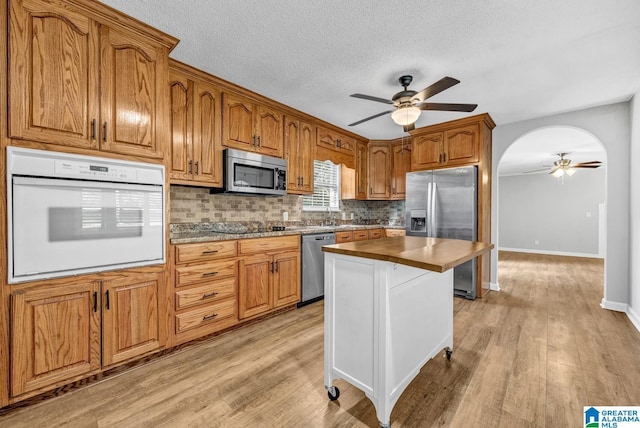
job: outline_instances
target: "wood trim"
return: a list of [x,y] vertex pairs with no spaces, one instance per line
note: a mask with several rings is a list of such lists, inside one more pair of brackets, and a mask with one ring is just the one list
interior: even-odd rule
[[[7,252],[6,197],[0,197],[0,239],[3,243],[0,247],[0,272],[4,272],[0,277],[0,408],[6,406],[9,402],[9,324],[9,289],[6,276],[7,268]],[[7,131],[8,127],[6,110],[7,104],[7,56],[6,52],[7,42],[7,1],[1,1],[0,6],[0,46],[5,47],[5,55],[0,55],[0,101],[5,107],[0,117],[0,195],[6,195],[6,152],[5,148],[8,144]]]
[[139,36],[150,39],[162,45],[171,51],[176,46],[179,41],[176,37],[172,36],[107,5],[96,1],[86,0],[65,0],[65,2],[82,10],[83,13],[95,20],[108,25],[136,33]]
[[449,129],[462,127],[479,123],[484,123],[490,130],[496,127],[495,123],[488,113],[480,114],[455,120],[414,129],[408,133],[413,137],[427,133],[442,132]]

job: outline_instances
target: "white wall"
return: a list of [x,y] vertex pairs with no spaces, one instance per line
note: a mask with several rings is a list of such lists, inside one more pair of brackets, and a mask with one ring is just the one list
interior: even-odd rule
[[640,218],[640,166],[640,124],[640,91],[635,94],[631,104],[631,153],[630,160],[631,164],[636,166],[631,168],[631,183],[630,190],[631,212],[631,244],[630,248],[631,270],[631,284],[629,294],[629,307],[627,312],[630,318],[638,330],[640,330]]
[[[551,126],[573,126],[591,133],[602,143],[607,155],[606,203],[607,215],[606,227],[607,233],[605,268],[605,284],[602,305],[606,308],[625,311],[628,306],[630,294],[629,279],[630,260],[629,256],[630,208],[629,200],[630,178],[630,102],[625,102],[503,125],[498,125],[493,132],[493,154],[492,177],[498,177],[497,167],[501,158],[510,145],[525,134],[539,128]],[[492,242],[499,246],[498,225],[498,180],[494,179],[492,185]],[[497,287],[497,250],[492,252],[492,268],[491,277],[492,287]]]
[[500,242],[500,249],[506,249],[554,254],[597,257],[599,250],[599,205],[605,202],[605,166],[597,169],[578,169],[574,175],[557,178],[546,173],[499,177],[498,224],[498,235]]

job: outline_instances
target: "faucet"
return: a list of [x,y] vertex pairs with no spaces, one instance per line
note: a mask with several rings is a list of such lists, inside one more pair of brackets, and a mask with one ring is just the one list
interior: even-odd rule
[[328,217],[326,221],[325,222],[326,225],[335,226],[336,224],[336,220],[335,213],[330,211],[329,207],[327,207],[327,213]]

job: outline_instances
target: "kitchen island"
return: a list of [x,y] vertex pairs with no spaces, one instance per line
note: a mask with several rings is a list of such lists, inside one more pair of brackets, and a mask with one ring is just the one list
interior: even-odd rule
[[451,357],[453,346],[453,267],[492,249],[494,244],[450,239],[411,237],[397,237],[368,241],[352,242],[322,247],[325,254],[325,384],[330,399],[337,400],[340,392],[333,384],[334,379],[343,379],[362,390],[373,403],[381,426],[388,428],[392,409],[399,397],[424,364],[445,348],[447,358]]

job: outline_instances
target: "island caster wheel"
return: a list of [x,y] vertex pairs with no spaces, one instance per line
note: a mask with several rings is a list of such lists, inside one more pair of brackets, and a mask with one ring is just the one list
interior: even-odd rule
[[332,387],[328,388],[328,397],[331,401],[335,401],[339,398],[340,394],[338,387],[333,386],[335,387]]
[[447,360],[451,361],[451,355],[452,357],[453,350],[449,348],[446,348],[445,351],[446,356]]

